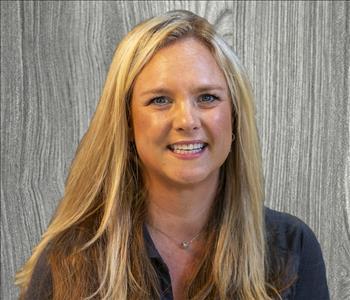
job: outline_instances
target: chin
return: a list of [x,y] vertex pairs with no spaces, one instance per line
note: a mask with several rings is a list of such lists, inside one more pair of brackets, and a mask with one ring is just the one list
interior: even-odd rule
[[206,183],[210,184],[210,181],[214,179],[215,178],[213,173],[206,173],[200,172],[196,173],[190,172],[192,173],[182,173],[177,175],[176,178],[173,178],[174,184],[175,182],[179,185],[187,186],[191,186],[202,183]]

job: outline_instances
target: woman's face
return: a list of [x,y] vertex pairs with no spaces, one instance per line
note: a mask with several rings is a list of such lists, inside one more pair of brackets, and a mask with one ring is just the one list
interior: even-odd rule
[[138,154],[143,166],[143,173],[147,186],[156,186],[160,184],[166,184],[186,186],[193,186],[200,183],[210,184],[215,183],[218,177],[220,167],[224,162],[231,148],[232,136],[231,101],[225,77],[208,48],[194,38],[186,38],[159,50],[140,73],[136,79],[132,95],[131,111],[134,138]]

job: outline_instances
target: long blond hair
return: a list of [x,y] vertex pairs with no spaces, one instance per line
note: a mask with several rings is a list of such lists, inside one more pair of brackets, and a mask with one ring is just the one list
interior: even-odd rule
[[278,297],[276,289],[267,277],[266,243],[263,206],[263,184],[259,142],[255,122],[251,88],[243,67],[230,48],[206,20],[188,11],[172,11],[145,21],[134,28],[120,43],[114,55],[97,109],[89,127],[79,146],[68,176],[64,195],[47,230],[28,261],[17,275],[16,282],[21,288],[21,296],[25,293],[38,258],[45,253],[51,269],[54,288],[53,299],[74,299],[87,298],[110,299],[153,299],[159,296],[159,284],[156,273],[146,254],[142,231],[145,214],[145,190],[136,159],[137,155],[130,142],[130,101],[134,81],[144,66],[160,48],[189,36],[196,38],[208,47],[225,75],[232,99],[233,133],[237,136],[230,153],[221,169],[221,185],[218,204],[212,214],[210,245],[200,265],[189,282],[187,293],[189,299],[272,299],[274,292]]

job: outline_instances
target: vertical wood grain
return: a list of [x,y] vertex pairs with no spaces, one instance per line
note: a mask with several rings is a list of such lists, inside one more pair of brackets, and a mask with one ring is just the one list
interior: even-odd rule
[[144,19],[171,9],[188,9],[205,17],[213,23],[242,60],[250,76],[256,97],[256,117],[261,140],[266,186],[266,202],[268,206],[295,214],[308,223],[315,232],[321,244],[325,258],[332,299],[350,299],[350,170],[349,129],[350,111],[349,88],[349,48],[349,3],[345,1],[284,1],[278,2],[258,1],[24,1],[1,1],[1,267],[1,299],[16,299],[18,294],[13,282],[14,274],[30,255],[45,229],[63,192],[68,169],[79,141],[87,128],[99,98],[116,45],[131,28]]

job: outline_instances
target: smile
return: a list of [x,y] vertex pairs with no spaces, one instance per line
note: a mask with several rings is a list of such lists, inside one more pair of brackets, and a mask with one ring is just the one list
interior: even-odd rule
[[207,145],[206,143],[194,143],[192,144],[173,144],[168,146],[168,150],[169,148],[172,152],[180,154],[193,154],[201,152]]

